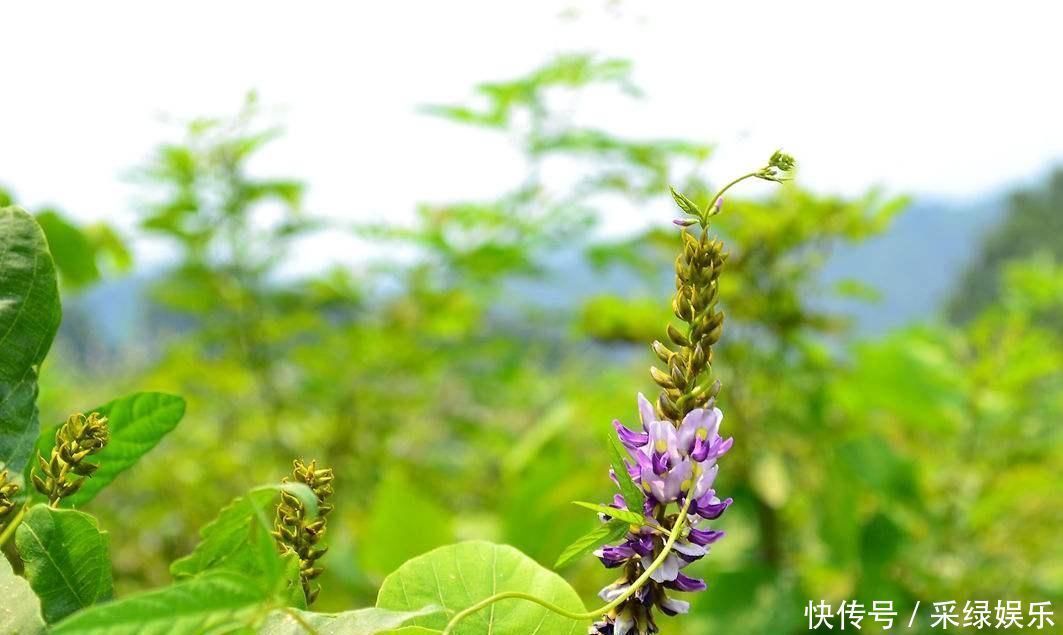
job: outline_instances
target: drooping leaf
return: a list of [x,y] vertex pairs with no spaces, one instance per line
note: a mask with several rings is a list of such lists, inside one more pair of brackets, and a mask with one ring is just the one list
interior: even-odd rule
[[250,547],[256,535],[255,528],[262,529],[268,537],[274,511],[272,506],[282,489],[298,497],[307,508],[310,517],[316,516],[317,508],[316,498],[310,488],[300,483],[285,483],[259,487],[236,499],[223,509],[215,519],[201,529],[200,534],[201,539],[191,554],[173,562],[170,568],[171,574],[176,578],[189,577],[209,570],[223,568],[244,571],[254,570],[257,565],[249,559],[256,554]]
[[100,275],[96,260],[95,248],[85,233],[56,210],[46,210],[37,214],[36,219],[44,232],[57,269],[62,278],[65,289],[77,289],[99,281]]
[[251,576],[227,570],[209,572],[158,590],[140,594],[83,610],[54,626],[51,635],[135,635],[154,634],[181,635],[208,635],[238,632],[249,629],[275,595],[276,590]]
[[[375,493],[361,541],[372,548],[363,549],[360,559],[362,566],[369,572],[382,575],[392,571],[408,559],[436,547],[453,541],[454,535],[451,518],[445,510],[418,490],[403,474],[397,471],[390,471],[384,478]],[[411,513],[416,515],[416,530],[398,533],[394,528],[410,521]]]
[[0,633],[5,634],[36,635],[44,631],[45,624],[42,618],[40,603],[26,579],[16,575],[6,557],[0,554],[0,612]]
[[44,618],[49,623],[53,623],[76,611],[112,597],[112,579],[107,535],[99,530],[96,520],[87,514],[73,510],[54,509],[38,504],[31,508],[16,532],[16,546],[25,564],[26,578],[40,599]]
[[614,518],[621,520],[629,524],[633,524],[642,525],[645,520],[644,516],[640,513],[629,510],[615,508],[603,505],[574,500],[573,504],[596,512]]
[[565,548],[556,561],[554,568],[558,568],[579,557],[591,551],[598,546],[618,539],[629,531],[629,524],[615,519],[608,523],[600,525],[590,532],[582,536]]
[[55,268],[44,235],[39,226],[29,214],[17,207],[0,208],[0,352],[0,462],[15,471],[22,470],[29,460],[39,427],[36,399],[39,368],[48,352],[61,320],[61,310]]
[[[72,495],[62,499],[61,507],[79,507],[90,501],[122,472],[130,468],[144,455],[157,445],[164,436],[174,429],[185,413],[185,401],[180,397],[158,392],[142,392],[121,398],[85,412],[96,412],[108,419],[110,438],[106,446],[98,453],[90,457],[88,461],[99,465],[99,469]],[[55,434],[59,426],[55,425],[43,430],[37,439],[36,450],[47,458],[54,444]]]
[[394,611],[378,608],[367,608],[335,614],[317,613],[292,609],[273,611],[259,630],[259,635],[307,635],[307,624],[319,635],[379,635],[393,632],[413,619],[441,611],[438,607],[427,607],[417,611]]
[[609,446],[612,458],[611,465],[623,497],[629,510],[638,510],[643,508],[645,497],[643,491],[631,478],[627,470],[625,459],[627,452],[620,444],[619,440],[613,435],[609,435]]
[[[441,606],[445,612],[414,618],[412,625],[441,630],[453,614],[499,592],[512,591],[530,594],[577,613],[585,611],[582,601],[566,581],[512,547],[484,542],[466,542],[440,548],[408,561],[384,580],[377,599],[377,607],[403,611],[415,610],[431,605]],[[555,614],[536,604],[521,600],[511,599],[496,603],[461,622],[454,631],[454,635],[481,635],[488,632],[498,635],[527,635],[531,633],[547,633],[561,635],[584,633],[588,624]]]

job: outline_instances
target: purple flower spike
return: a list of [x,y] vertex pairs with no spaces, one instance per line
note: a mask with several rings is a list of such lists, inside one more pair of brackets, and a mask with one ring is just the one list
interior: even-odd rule
[[683,592],[695,592],[704,590],[708,587],[703,580],[689,577],[680,572],[675,579],[665,584],[668,588]]
[[615,568],[621,566],[629,559],[636,555],[629,543],[625,542],[620,545],[614,546],[606,546],[595,551],[594,553],[602,562],[608,568]]
[[695,409],[686,415],[678,431],[678,440],[680,449],[688,453],[692,459],[698,462],[705,461],[709,456],[710,449],[714,446],[719,438],[718,431],[723,418],[722,412],[716,407]]
[[656,414],[652,404],[642,393],[638,393],[637,397],[638,407],[640,418],[640,422],[645,430],[647,430],[650,423],[657,420]]
[[635,539],[630,541],[631,548],[638,554],[641,556],[646,556],[653,553],[654,543],[652,535],[648,534],[639,534]]
[[730,497],[722,501],[716,497],[714,491],[711,490],[700,498],[695,500],[692,505],[690,511],[704,519],[709,520],[714,520],[720,517],[728,507],[734,502]]
[[707,530],[691,529],[688,538],[690,542],[703,546],[709,545],[715,542],[724,536],[726,532],[719,530]]
[[689,613],[690,603],[665,596],[659,601],[658,605],[665,614],[669,616],[675,616],[681,614]]
[[[707,527],[697,528],[702,521],[719,518],[732,503],[732,499],[719,500],[713,487],[719,468],[716,461],[733,446],[733,438],[722,439],[719,432],[724,415],[710,399],[704,408],[691,410],[680,423],[660,418],[650,401],[639,393],[637,402],[642,431],[629,429],[618,421],[613,422],[617,437],[626,448],[625,465],[628,474],[645,495],[641,511],[646,518],[641,527],[630,527],[624,541],[617,545],[607,545],[594,552],[604,565],[625,572],[618,581],[602,590],[600,596],[609,603],[621,596],[639,576],[660,560],[660,565],[653,569],[648,581],[612,612],[591,627],[590,635],[648,635],[659,632],[654,621],[654,607],[669,617],[689,611],[689,603],[667,597],[666,588],[689,593],[707,588],[703,580],[683,575],[682,569],[706,556],[710,546],[724,536],[724,532]],[[674,529],[675,515],[669,515],[673,505],[681,507],[690,499],[685,527],[675,541],[668,540],[667,531]],[[612,501],[613,508],[626,509],[631,502],[618,495]],[[662,546],[672,542],[669,553],[662,553]],[[610,473],[619,486],[617,474]]]
[[639,432],[633,431],[626,427],[618,420],[614,420],[613,425],[622,444],[630,450],[635,450],[647,444],[650,439],[648,434],[644,432]]

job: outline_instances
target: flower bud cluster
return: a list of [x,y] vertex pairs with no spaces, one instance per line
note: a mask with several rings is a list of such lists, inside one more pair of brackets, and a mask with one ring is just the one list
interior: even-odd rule
[[291,479],[286,478],[285,482],[293,481],[307,485],[314,493],[318,502],[318,513],[315,519],[308,519],[306,507],[299,498],[285,491],[281,492],[281,501],[278,505],[273,533],[282,553],[295,553],[299,560],[301,585],[308,605],[313,603],[320,591],[320,586],[313,586],[312,581],[324,571],[317,562],[326,552],[327,548],[319,544],[326,530],[326,517],[334,508],[327,501],[333,493],[332,482],[334,478],[332,469],[318,469],[314,460],[307,465],[296,459]]
[[[32,480],[37,490],[48,498],[51,506],[56,507],[60,500],[73,494],[79,490],[86,479],[96,472],[99,465],[86,461],[87,457],[97,453],[105,447],[110,438],[107,418],[94,412],[86,416],[80,413],[72,414],[56,432],[55,443],[48,460],[38,451],[37,458],[38,466],[33,470]],[[37,473],[39,467],[41,474]]]

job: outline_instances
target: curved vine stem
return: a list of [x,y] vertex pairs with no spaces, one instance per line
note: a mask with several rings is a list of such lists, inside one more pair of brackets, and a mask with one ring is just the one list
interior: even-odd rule
[[748,173],[735,179],[727,184],[717,192],[708,205],[704,214],[700,219],[702,229],[708,228],[708,219],[715,214],[715,206],[727,190],[741,182],[747,179],[760,176],[760,171]]
[[457,613],[448,623],[441,635],[451,635],[458,623],[467,617],[499,601],[509,599],[519,599],[537,604],[552,612],[574,620],[590,620],[609,612],[619,606],[638,591],[664,562],[678,538],[685,522],[694,497],[688,496],[671,531],[669,538],[660,554],[643,573],[626,591],[611,602],[597,609],[583,613],[573,612],[531,595],[518,592],[504,592],[489,597]]

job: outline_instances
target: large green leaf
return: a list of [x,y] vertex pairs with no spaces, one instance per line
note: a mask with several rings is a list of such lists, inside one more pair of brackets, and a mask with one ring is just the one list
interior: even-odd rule
[[291,609],[274,611],[258,631],[259,635],[307,635],[309,625],[317,635],[380,635],[391,632],[416,618],[439,612],[439,607],[427,607],[418,611],[394,611],[378,608],[369,608],[334,614],[316,613]]
[[20,470],[27,464],[39,429],[38,412],[36,404],[38,370],[50,347],[61,320],[61,311],[55,268],[43,233],[32,217],[18,207],[0,208],[0,353],[0,462],[13,470]]
[[[453,614],[499,592],[510,591],[528,593],[571,611],[582,612],[586,610],[578,595],[564,579],[543,567],[513,547],[482,542],[466,542],[440,548],[408,561],[383,581],[377,600],[377,607],[403,611],[415,610],[431,605],[441,606],[446,612],[415,618],[412,625],[441,630]],[[469,617],[455,629],[455,635],[481,635],[488,632],[497,635],[528,635],[533,633],[557,635],[584,633],[588,624],[555,614],[536,604],[522,600],[508,599],[497,603]]]
[[275,588],[252,577],[232,571],[218,570],[164,588],[86,609],[55,625],[51,631],[52,635],[206,635],[236,632],[250,627],[274,602]]
[[299,483],[287,483],[259,487],[236,499],[221,511],[215,519],[200,530],[201,540],[190,554],[173,562],[170,569],[175,578],[185,578],[208,570],[221,568],[234,569],[248,572],[256,565],[248,559],[255,553],[248,547],[254,539],[256,527],[264,530],[268,536],[274,510],[271,505],[281,490],[294,494],[307,506],[310,517],[316,515],[317,502],[311,488]]
[[[62,507],[80,507],[93,498],[122,472],[130,468],[144,455],[158,444],[162,437],[174,429],[185,413],[185,401],[180,397],[164,393],[144,392],[130,395],[110,402],[86,412],[96,412],[108,418],[110,438],[106,446],[97,454],[91,457],[90,461],[99,465],[99,469],[87,480],[77,492],[61,501]],[[55,425],[41,432],[36,445],[36,450],[46,457],[54,445],[55,433],[59,426]]]
[[78,610],[112,597],[112,582],[107,535],[99,531],[96,519],[86,514],[73,510],[52,509],[43,504],[31,508],[16,532],[16,546],[25,564],[25,575],[33,589],[40,598],[45,621],[53,623]]
[[36,635],[44,630],[45,624],[41,615],[40,603],[26,579],[16,575],[6,557],[0,554],[0,635],[16,634],[21,635]]

